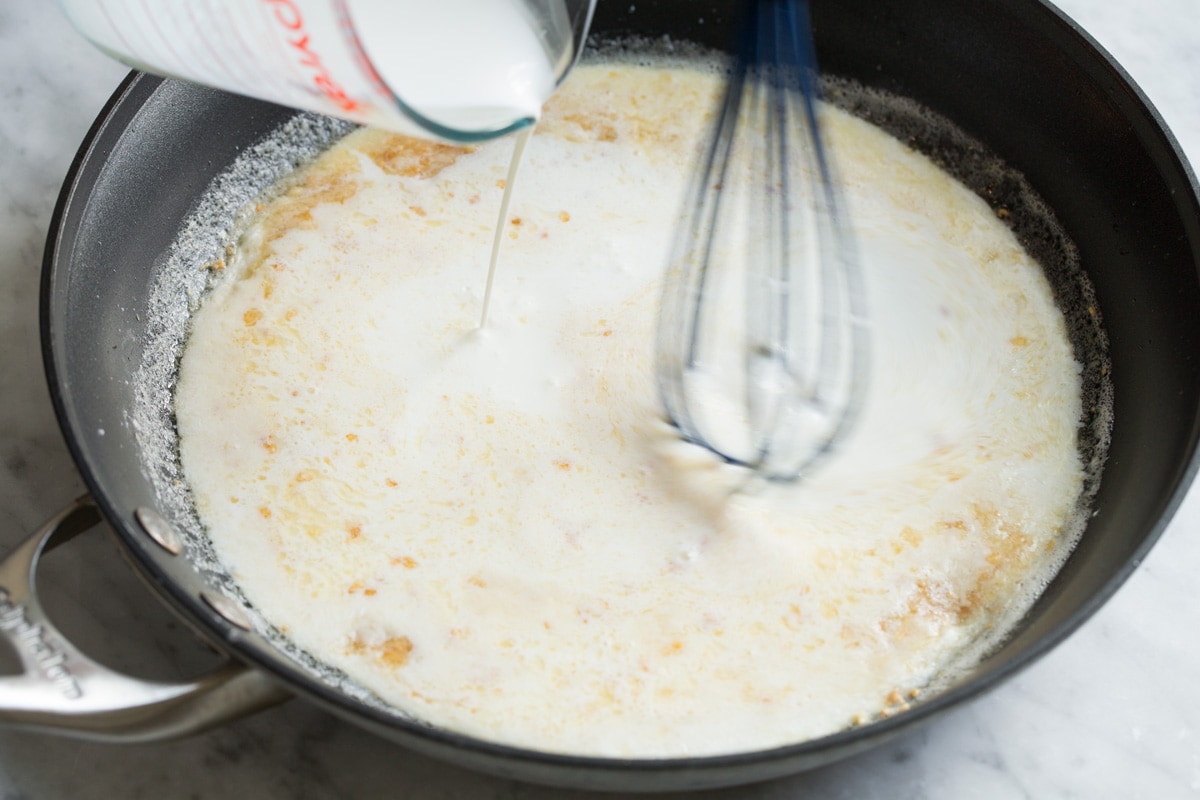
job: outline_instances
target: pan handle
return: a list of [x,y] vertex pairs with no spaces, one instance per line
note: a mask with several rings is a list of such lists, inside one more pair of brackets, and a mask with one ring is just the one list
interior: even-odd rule
[[84,496],[55,516],[0,562],[0,634],[16,649],[24,668],[23,674],[0,677],[0,724],[87,739],[122,742],[158,741],[194,733],[281,702],[291,696],[262,673],[231,661],[195,681],[168,683],[137,679],[115,672],[84,655],[56,629],[44,612],[35,589],[35,574],[42,551],[62,543],[101,522],[99,513],[91,498]]

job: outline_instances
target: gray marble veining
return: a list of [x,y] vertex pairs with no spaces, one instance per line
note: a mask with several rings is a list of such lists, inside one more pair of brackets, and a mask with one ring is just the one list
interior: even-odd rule
[[[712,793],[713,798],[888,798],[1200,798],[1200,591],[1194,578],[1200,565],[1200,492],[1193,490],[1160,543],[1117,596],[1065,644],[993,693],[887,746],[827,768],[773,783]],[[55,424],[42,373],[37,315],[37,292],[44,239],[58,190],[80,140],[126,69],[102,57],[74,34],[53,4],[32,0],[7,0],[0,11],[0,206],[0,548],[9,548],[83,488]],[[0,798],[176,798],[243,797],[552,798],[565,793],[480,776],[419,757],[298,701],[211,732],[177,742],[140,746],[99,745],[0,729]],[[52,613],[85,648],[124,670],[164,678],[197,672],[215,660],[134,579],[102,535],[93,534],[53,555],[43,577]],[[1151,98],[1192,160],[1200,164],[1200,9],[1195,0],[1062,0],[1059,4],[1115,55]]]

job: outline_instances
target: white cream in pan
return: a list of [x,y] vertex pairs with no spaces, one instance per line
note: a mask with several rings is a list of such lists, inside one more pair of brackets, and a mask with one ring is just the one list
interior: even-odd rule
[[652,373],[652,338],[662,273],[697,137],[719,84],[711,72],[633,66],[581,66],[551,103],[528,149],[514,199],[488,329],[475,333],[493,225],[511,145],[501,141],[469,152],[362,130],[337,145],[258,215],[198,314],[183,358],[176,400],[183,467],[216,550],[257,609],[302,648],[345,672],[395,706],[439,726],[507,744],[575,754],[654,757],[730,753],[796,742],[901,710],[933,681],[1023,611],[1071,548],[1082,478],[1077,449],[1080,380],[1064,325],[1041,271],[982,200],[880,130],[832,109],[825,112],[865,267],[873,334],[871,393],[856,431],[822,470],[804,482],[723,497],[714,468],[669,456]]

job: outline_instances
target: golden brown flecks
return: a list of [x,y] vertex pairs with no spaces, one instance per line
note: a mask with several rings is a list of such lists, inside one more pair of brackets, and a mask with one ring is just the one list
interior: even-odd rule
[[1010,344],[1016,347],[1025,347],[1029,344],[1029,340],[1027,337],[1018,335],[1010,339]]
[[398,486],[398,482],[390,478],[386,478],[385,481],[386,485],[393,488]]
[[428,215],[425,209],[419,206],[410,205],[409,210],[416,215],[420,217],[424,217]]
[[258,509],[260,515],[265,519],[271,518],[272,514],[271,510],[267,506],[263,506]]
[[407,556],[393,558],[390,562],[394,565],[400,565],[407,569],[412,569],[417,566],[417,562],[412,557]]
[[251,308],[243,313],[243,321],[246,327],[253,327],[263,318],[263,312],[257,308]]
[[359,133],[358,145],[380,169],[389,174],[407,177],[428,178],[435,176],[456,161],[462,155],[470,152],[474,148],[442,144],[395,134],[380,130],[366,129]]
[[263,441],[263,446],[267,451],[269,453],[274,454],[277,450],[277,444],[273,435],[268,435]]
[[562,460],[556,460],[554,463],[555,467],[560,470],[567,471],[571,469],[571,465],[568,461]]
[[522,218],[518,217],[515,217],[510,220],[510,223],[514,226],[521,226],[523,223]]
[[844,646],[849,649],[861,648],[862,644],[858,630],[848,625],[843,625],[839,632],[839,637],[842,641]]
[[479,588],[486,588],[486,582],[482,578],[477,575],[475,575],[468,578],[468,583],[475,586]]
[[211,271],[221,271],[225,269],[226,263],[224,259],[217,258],[216,260],[202,266],[201,269]]
[[357,525],[353,525],[348,528],[347,532],[351,538],[357,538],[362,532],[361,526]]
[[914,700],[919,697],[921,692],[919,688],[912,688],[908,693],[909,698]]
[[282,263],[276,262],[272,262],[270,265],[271,269],[277,272],[282,272],[287,268]]
[[971,507],[976,520],[980,526],[986,530],[994,530],[997,526],[999,522],[999,515],[996,509],[990,505],[973,503]]
[[294,309],[289,309],[284,315],[286,321],[290,321],[295,318],[298,312]]
[[596,141],[613,142],[618,138],[618,133],[615,123],[615,114],[598,112],[590,114],[578,113],[570,113],[561,115],[561,120],[574,128],[576,133],[575,138],[580,138],[578,133],[587,134]]
[[377,594],[377,590],[373,588],[368,588],[363,591],[364,596],[373,596]]
[[315,474],[309,470],[303,470],[295,475],[294,481],[297,483],[301,483],[310,482],[315,479]]
[[359,581],[354,581],[348,589],[348,594],[354,594],[361,591],[364,588],[362,583]]
[[348,433],[344,436],[346,440],[352,442],[357,441],[359,437],[354,433]]
[[311,213],[314,208],[325,203],[342,203],[357,193],[358,184],[354,176],[359,172],[359,163],[352,153],[334,151],[321,160],[316,167],[305,170],[298,174],[299,178],[286,192],[271,202],[271,209],[262,222],[263,239],[259,252],[250,254],[249,259],[252,263],[263,259],[265,247],[295,228],[312,228],[316,224]]
[[236,503],[240,502],[239,498],[235,497],[230,497],[229,499],[230,503],[236,504]]
[[263,286],[263,296],[264,300],[270,299],[273,294],[274,289],[274,285],[269,282],[265,282]]
[[380,659],[386,664],[393,667],[403,666],[407,661],[414,648],[411,640],[406,636],[388,638],[379,648]]
[[558,217],[561,222],[569,222],[571,218],[570,213],[564,210],[559,212]]
[[885,701],[890,705],[897,705],[901,703],[902,699],[898,690],[894,689],[887,696]]
[[996,210],[997,216],[1001,219],[1008,219],[1012,213],[1005,207],[1001,207]]
[[496,187],[500,189],[506,188],[506,181],[502,179],[496,181]]
[[680,641],[674,641],[663,648],[662,653],[665,655],[676,655],[683,651],[683,643]]

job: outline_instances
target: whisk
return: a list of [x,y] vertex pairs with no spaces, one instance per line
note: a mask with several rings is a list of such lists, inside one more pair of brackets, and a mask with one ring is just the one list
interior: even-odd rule
[[684,439],[772,481],[794,480],[812,469],[849,431],[860,410],[866,380],[868,345],[861,271],[818,122],[815,56],[807,3],[802,0],[747,0],[729,77],[708,145],[689,189],[684,219],[676,235],[658,323],[657,382],[667,417]]

